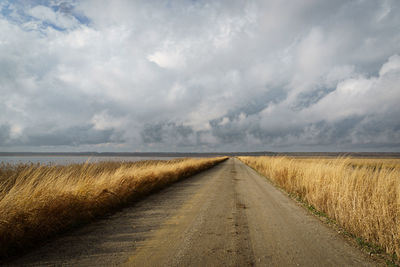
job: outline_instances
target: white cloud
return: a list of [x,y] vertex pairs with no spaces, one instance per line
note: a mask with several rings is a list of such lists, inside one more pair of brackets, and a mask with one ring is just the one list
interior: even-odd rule
[[[0,20],[0,102],[0,130],[6,132],[13,140],[7,149],[22,147],[32,138],[44,149],[45,140],[28,136],[43,136],[52,131],[58,134],[76,132],[81,146],[70,149],[91,148],[90,139],[84,133],[92,134],[98,143],[92,145],[95,150],[103,140],[108,145],[100,149],[120,149],[122,138],[126,149],[141,150],[239,150],[293,148],[306,145],[337,149],[338,145],[349,141],[354,149],[361,144],[376,149],[388,149],[388,142],[399,148],[397,111],[400,55],[400,18],[395,11],[400,8],[400,4],[395,1],[376,2],[360,1],[300,1],[295,3],[284,1],[178,1],[168,2],[130,1],[126,0],[104,1],[86,0],[66,3],[65,9],[59,1],[22,4],[17,1],[1,5]],[[143,132],[157,129],[161,122],[164,126],[163,141],[151,143],[151,148],[144,142]],[[380,131],[370,126],[380,120]]]
[[97,113],[92,117],[91,121],[94,125],[94,129],[99,130],[103,130],[116,128],[120,128],[125,126],[127,122],[127,119],[123,117],[114,117],[111,115],[106,111],[101,111],[103,112]]
[[355,115],[364,115],[383,114],[390,112],[400,111],[399,105],[400,95],[400,91],[398,86],[400,83],[400,56],[394,55],[382,66],[379,72],[379,77],[363,77],[348,79],[339,83],[336,90],[328,95],[307,111],[310,116],[317,116],[321,119],[330,120],[336,120]]
[[400,56],[398,55],[394,55],[389,58],[388,62],[385,63],[380,70],[379,73],[380,76],[383,76],[392,72],[394,74],[399,74],[400,64]]
[[10,137],[13,139],[19,138],[22,134],[23,133],[23,129],[21,125],[19,125],[15,124],[11,126],[10,133]]
[[147,57],[149,61],[156,63],[159,66],[163,68],[179,69],[185,66],[185,61],[183,56],[178,52],[168,52],[170,51],[163,52],[157,51]]
[[75,27],[78,25],[78,21],[73,16],[69,16],[60,12],[56,12],[54,11],[50,8],[45,6],[39,5],[36,6],[27,11],[27,15],[28,14],[37,19],[43,22],[49,23],[53,25],[63,29],[67,29]]

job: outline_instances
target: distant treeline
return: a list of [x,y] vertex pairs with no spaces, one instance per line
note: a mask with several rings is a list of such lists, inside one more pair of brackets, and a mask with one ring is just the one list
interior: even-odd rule
[[277,152],[263,151],[261,152],[198,152],[200,153],[192,152],[0,152],[0,156],[75,156],[118,157],[205,157],[228,156],[279,156],[302,157],[359,157],[372,158],[376,157],[395,158],[400,158],[400,152]]

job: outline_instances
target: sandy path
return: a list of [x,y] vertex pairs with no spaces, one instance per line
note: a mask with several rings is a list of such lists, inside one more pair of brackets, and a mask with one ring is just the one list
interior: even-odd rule
[[231,159],[211,169],[167,188],[112,216],[71,232],[24,256],[9,264],[27,266],[114,266],[118,265],[133,266],[366,266],[374,264],[357,249],[348,244],[332,230],[276,189],[265,179],[236,159]]

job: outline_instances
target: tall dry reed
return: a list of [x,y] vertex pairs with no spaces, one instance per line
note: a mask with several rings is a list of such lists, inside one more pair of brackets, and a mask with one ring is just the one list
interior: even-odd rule
[[0,165],[0,258],[16,253],[38,241],[45,239],[73,226],[87,222],[98,216],[108,213],[132,200],[180,179],[184,178],[211,167],[225,159],[226,158],[205,158],[201,159],[182,159],[166,161],[151,161],[124,163],[120,162],[110,162],[75,164],[64,166],[44,166],[36,164],[8,165],[4,164]]
[[268,178],[288,192],[294,194],[335,220],[349,232],[370,242],[379,245],[385,249],[387,253],[400,255],[400,159],[356,159],[346,158],[324,159],[309,159],[278,157],[240,157],[239,159]]

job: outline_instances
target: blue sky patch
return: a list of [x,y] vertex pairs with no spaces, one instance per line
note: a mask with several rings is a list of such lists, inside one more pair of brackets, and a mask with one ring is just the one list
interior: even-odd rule
[[8,1],[0,5],[0,14],[9,21],[15,24],[21,24],[33,21],[39,24],[39,29],[45,29],[50,27],[58,31],[65,31],[69,29],[58,24],[45,18],[42,19],[29,14],[32,9],[39,6],[43,6],[49,8],[59,16],[65,16],[77,21],[80,25],[89,25],[90,19],[82,13],[77,11],[75,8],[75,1],[67,1],[59,2],[55,4],[53,1],[48,1],[42,0],[32,1],[19,0],[10,2]]

